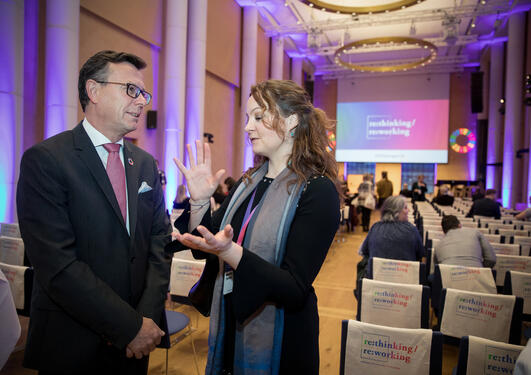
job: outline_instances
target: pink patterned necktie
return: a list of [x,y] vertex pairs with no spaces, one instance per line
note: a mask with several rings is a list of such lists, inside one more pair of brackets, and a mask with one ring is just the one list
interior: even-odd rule
[[127,217],[126,198],[125,170],[120,158],[119,152],[121,144],[107,143],[102,146],[109,152],[108,156],[106,170],[111,183],[120,208],[120,210],[125,222]]

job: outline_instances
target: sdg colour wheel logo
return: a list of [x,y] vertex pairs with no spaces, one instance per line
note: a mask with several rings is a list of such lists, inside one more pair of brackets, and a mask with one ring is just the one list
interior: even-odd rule
[[474,148],[476,143],[476,138],[473,132],[466,128],[459,128],[452,133],[449,140],[451,148],[456,152],[465,154]]

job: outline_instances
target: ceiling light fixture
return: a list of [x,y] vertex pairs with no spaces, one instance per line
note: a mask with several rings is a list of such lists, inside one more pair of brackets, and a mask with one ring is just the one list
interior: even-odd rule
[[[437,54],[437,47],[431,43],[420,39],[404,37],[380,37],[356,41],[348,44],[336,50],[334,57],[335,63],[351,70],[366,72],[394,72],[398,70],[408,70],[429,64],[434,60]],[[371,66],[355,64],[342,60],[345,55],[348,55],[348,50],[352,51],[359,47],[362,47],[380,44],[393,44],[395,43],[399,43],[403,45],[410,45],[414,47],[421,48],[421,50],[427,49],[431,50],[428,56],[421,58],[417,61],[403,64],[380,66]]]
[[342,14],[347,14],[351,15],[358,14],[370,14],[381,13],[403,9],[420,3],[426,0],[406,0],[392,1],[386,4],[371,6],[358,7],[339,5],[341,4],[334,4],[333,0],[324,1],[318,0],[300,0],[304,3],[319,10]]

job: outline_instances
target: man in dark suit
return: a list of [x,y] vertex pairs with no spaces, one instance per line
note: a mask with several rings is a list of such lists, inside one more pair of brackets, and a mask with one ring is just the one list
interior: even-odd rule
[[500,205],[495,201],[496,197],[496,190],[492,189],[488,189],[485,194],[485,197],[477,200],[474,202],[467,216],[468,217],[472,217],[477,215],[482,216],[493,217],[496,219],[500,219],[501,215],[500,209]]
[[170,240],[171,227],[167,216],[157,167],[152,156],[122,138],[137,128],[139,116],[152,97],[145,90],[141,71],[146,65],[143,60],[131,54],[103,51],[89,58],[80,71],[78,86],[81,105],[86,118],[72,130],[63,132],[32,147],[23,155],[17,193],[17,203],[19,223],[27,254],[35,270],[35,278],[27,345],[25,351],[24,366],[40,370],[39,374],[146,374],[149,354],[159,342],[164,333],[158,326],[164,310],[171,260],[163,248]]

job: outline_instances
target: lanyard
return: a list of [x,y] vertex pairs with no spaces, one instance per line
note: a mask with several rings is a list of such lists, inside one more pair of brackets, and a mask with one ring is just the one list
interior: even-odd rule
[[237,241],[236,241],[238,245],[242,245],[245,234],[249,223],[258,205],[253,209],[251,211],[251,208],[253,204],[256,193],[256,189],[255,189],[248,205],[245,213],[243,223],[238,236]]

